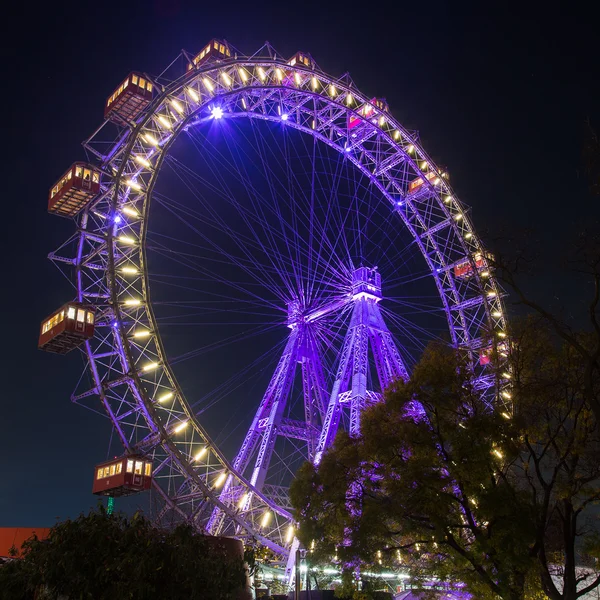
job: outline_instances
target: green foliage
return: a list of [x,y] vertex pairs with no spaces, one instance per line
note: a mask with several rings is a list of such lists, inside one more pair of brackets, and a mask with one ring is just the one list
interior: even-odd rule
[[41,592],[50,600],[59,598],[100,600],[161,598],[178,599],[220,599],[237,598],[246,581],[246,572],[242,558],[232,557],[216,539],[198,535],[189,525],[180,525],[170,532],[158,529],[138,513],[130,519],[118,514],[110,515],[101,507],[87,515],[60,523],[53,527],[47,540],[32,539],[24,544],[24,559],[14,561],[0,568],[0,600],[27,600],[40,597]]
[[[475,598],[574,598],[578,597],[574,574],[580,536],[587,540],[591,555],[599,546],[583,527],[589,506],[600,499],[600,435],[584,389],[584,367],[569,345],[557,346],[548,331],[537,322],[526,322],[514,334],[515,343],[510,354],[514,416],[502,409],[492,411],[483,406],[461,355],[439,345],[429,346],[408,383],[398,381],[386,394],[385,401],[364,411],[359,438],[340,433],[317,469],[307,463],[301,468],[290,494],[300,525],[299,537],[306,546],[315,541],[314,554],[324,562],[337,554],[341,565],[357,564],[399,566],[397,552],[416,582],[435,576],[445,580],[464,582]],[[559,592],[550,578],[552,558],[558,550],[564,559],[563,591]],[[585,584],[598,585],[593,576]],[[415,411],[417,400],[424,412]]]

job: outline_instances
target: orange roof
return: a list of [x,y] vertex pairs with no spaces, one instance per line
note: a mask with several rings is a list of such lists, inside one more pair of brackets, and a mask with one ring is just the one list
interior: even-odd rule
[[27,527],[0,527],[0,556],[8,557],[9,555],[10,548],[14,545],[19,552],[23,543],[35,533],[39,539],[44,539],[48,537],[50,528],[42,527],[35,528]]

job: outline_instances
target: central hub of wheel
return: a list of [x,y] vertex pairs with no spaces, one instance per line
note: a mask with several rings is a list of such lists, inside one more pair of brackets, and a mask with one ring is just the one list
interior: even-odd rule
[[302,308],[299,300],[292,300],[287,303],[287,319],[286,323],[289,328],[293,328],[299,323],[304,321],[304,317]]
[[381,286],[381,276],[376,267],[371,268],[362,266],[353,271],[352,282],[352,299],[357,300],[363,298],[370,299],[378,303],[382,299]]

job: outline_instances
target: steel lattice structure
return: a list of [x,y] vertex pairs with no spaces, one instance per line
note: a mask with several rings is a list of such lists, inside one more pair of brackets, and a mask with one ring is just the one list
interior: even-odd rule
[[[157,77],[163,90],[136,120],[120,127],[115,138],[106,141],[103,126],[84,145],[105,173],[101,194],[77,217],[77,231],[49,258],[74,269],[78,301],[96,305],[97,335],[84,346],[93,387],[74,393],[74,402],[98,396],[126,451],[152,456],[155,464],[154,489],[163,504],[158,518],[166,522],[187,520],[210,532],[257,539],[285,558],[295,544],[294,524],[284,490],[266,479],[277,437],[295,440],[305,447],[306,457],[316,462],[333,440],[343,413],[348,413],[350,432],[358,432],[362,409],[382,396],[368,385],[367,364],[372,360],[381,391],[395,378],[409,376],[401,353],[378,306],[383,297],[382,280],[374,265],[357,266],[340,292],[316,306],[307,306],[301,297],[291,298],[287,308],[288,339],[238,454],[231,462],[218,448],[193,412],[169,362],[155,314],[148,271],[147,240],[150,206],[157,178],[175,140],[183,132],[215,120],[245,118],[278,123],[297,130],[339,153],[367,178],[392,216],[409,231],[437,288],[452,344],[470,354],[483,402],[497,405],[510,396],[490,368],[479,363],[479,353],[505,337],[505,322],[500,290],[485,259],[486,253],[471,224],[466,208],[457,198],[444,175],[420,146],[417,135],[401,126],[386,110],[358,90],[349,76],[333,78],[311,63],[289,64],[266,45],[252,56],[237,55],[205,62],[173,78]],[[335,370],[325,365],[319,340],[321,321],[341,311],[347,316]],[[295,377],[301,377],[304,419],[290,419],[285,415]],[[423,179],[418,189],[410,190],[415,178]]]

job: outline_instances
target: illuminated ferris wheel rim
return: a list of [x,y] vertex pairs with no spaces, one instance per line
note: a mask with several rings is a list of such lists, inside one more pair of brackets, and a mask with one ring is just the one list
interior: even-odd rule
[[[375,185],[394,208],[412,234],[433,275],[445,309],[453,343],[472,351],[483,344],[469,329],[468,309],[484,307],[485,319],[479,319],[478,332],[483,322],[501,336],[505,326],[499,290],[491,272],[484,280],[474,257],[485,253],[476,236],[463,206],[459,203],[446,180],[412,135],[387,112],[359,92],[349,80],[333,78],[313,67],[293,65],[273,57],[241,57],[210,64],[187,72],[155,99],[129,135],[124,135],[104,157],[103,166],[115,175],[102,196],[110,201],[110,212],[103,217],[108,253],[107,275],[116,345],[126,363],[123,367],[150,430],[155,448],[160,444],[171,458],[171,468],[178,469],[214,504],[222,509],[247,532],[285,552],[284,532],[292,521],[291,515],[255,489],[230,466],[192,414],[167,360],[150,299],[145,242],[152,190],[165,157],[180,133],[192,125],[216,118],[248,117],[280,122],[313,136],[343,154]],[[236,478],[248,491],[256,505],[243,513],[220,502],[217,483],[223,476]],[[440,247],[436,234],[452,232],[453,242],[461,248],[449,261]],[[203,452],[218,462],[210,473],[199,476],[196,457]],[[467,261],[472,273],[464,281],[454,277],[452,268]],[[406,193],[415,176],[423,178],[419,197]],[[160,417],[165,395],[176,408],[165,418]],[[437,206],[438,215],[419,213],[419,202]],[[78,277],[79,300],[92,300]],[[274,525],[263,525],[265,510],[273,511]],[[127,450],[131,445],[113,417],[113,422]],[[96,357],[89,342],[87,350],[93,374]],[[183,431],[191,431],[191,439],[182,444],[177,437]],[[172,494],[156,486],[166,502],[173,504]],[[93,216],[85,216],[84,229]],[[350,120],[358,124],[350,130]],[[373,151],[374,140],[380,148]]]

